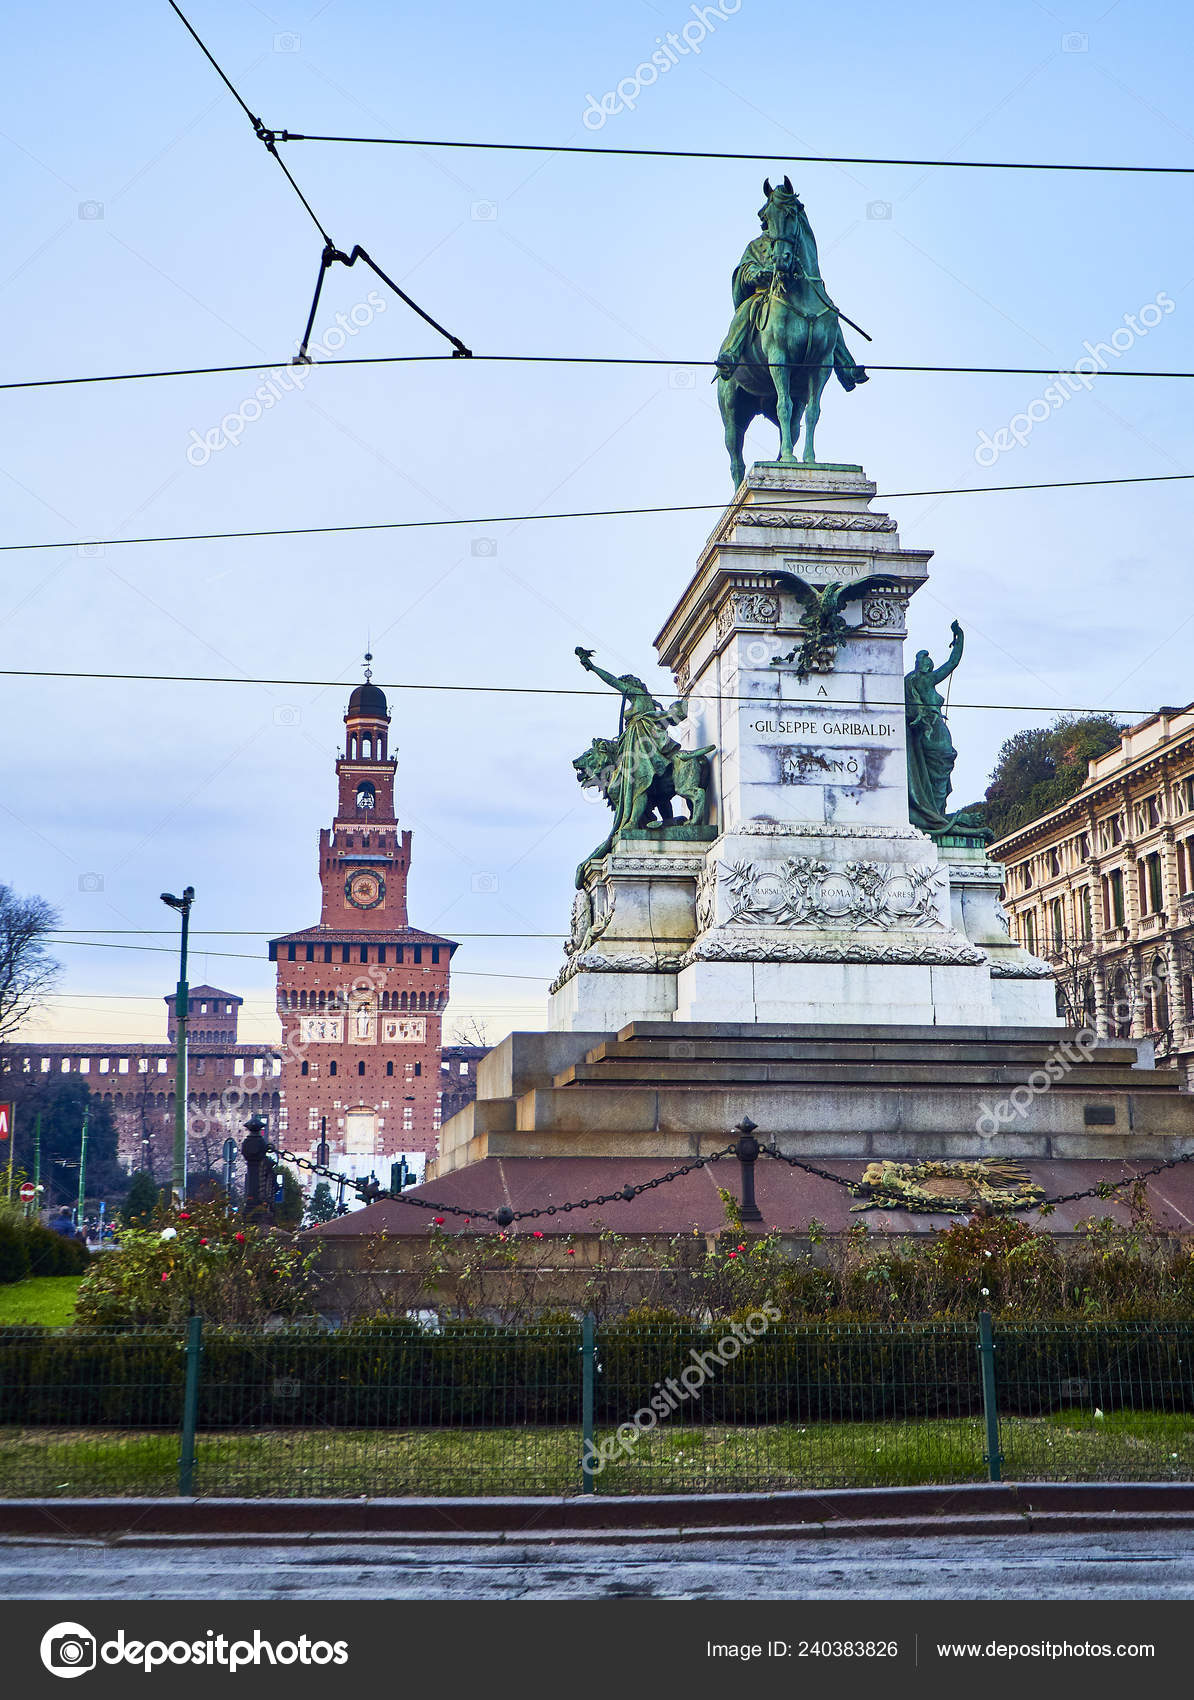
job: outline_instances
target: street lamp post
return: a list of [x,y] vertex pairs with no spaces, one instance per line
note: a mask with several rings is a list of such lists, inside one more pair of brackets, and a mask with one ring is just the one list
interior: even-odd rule
[[168,893],[161,893],[161,900],[168,906],[178,911],[181,917],[180,965],[175,1007],[176,1039],[175,1105],[172,1175],[172,1195],[176,1204],[184,1204],[186,1195],[187,1138],[187,1028],[189,997],[187,981],[187,957],[190,909],[195,897],[194,887],[186,886],[181,897]]

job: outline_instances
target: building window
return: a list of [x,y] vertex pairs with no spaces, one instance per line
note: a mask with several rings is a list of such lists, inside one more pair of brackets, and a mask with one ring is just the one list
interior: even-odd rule
[[309,1107],[308,1116],[308,1132],[320,1132],[320,1113],[318,1107]]
[[1106,924],[1110,927],[1122,927],[1125,923],[1125,914],[1123,880],[1123,871],[1115,868],[1107,877],[1106,886]]
[[361,964],[368,964],[368,946],[363,944],[359,949],[359,960]]
[[431,950],[431,959],[433,964],[438,964],[440,959],[440,946],[433,946]]
[[1054,952],[1060,954],[1064,947],[1064,931],[1062,902],[1059,897],[1050,901],[1049,908],[1049,914],[1051,941]]
[[388,1060],[386,1066],[386,1073],[388,1077],[392,1077],[394,1073],[394,1065],[393,1060]]
[[379,945],[377,953],[377,961],[379,965],[385,965],[387,958],[387,947],[384,945]]
[[236,1076],[243,1076],[245,1072],[245,1059],[238,1057],[234,1059],[233,1069]]
[[422,946],[413,946],[413,960],[416,965],[421,964],[422,960]]
[[287,946],[287,960],[290,962],[294,962],[296,958],[296,946],[292,943]]
[[301,1068],[300,1072],[302,1077],[307,1077],[309,1073],[309,1064],[305,1059],[301,1064]]
[[315,959],[315,953],[313,944],[306,945],[305,958],[308,963],[313,963]]
[[40,1068],[41,1072],[49,1072],[51,1063],[51,1059],[48,1057],[43,1057],[40,1061]]
[[336,1060],[332,1060],[329,1065],[329,1074],[334,1077],[338,1072],[338,1064]]
[[469,1064],[466,1060],[459,1063],[459,1071],[460,1075],[467,1076],[469,1072]]
[[[90,1072],[90,1058],[79,1058],[78,1070],[81,1074]],[[101,1072],[102,1070],[102,1064],[101,1062]]]
[[1036,948],[1036,938],[1035,911],[1030,909],[1023,914],[1024,936],[1024,945],[1030,954],[1035,954]]
[[149,1059],[144,1057],[138,1058],[138,1073],[148,1073],[149,1069]]
[[1145,861],[1149,909],[1152,914],[1162,913],[1164,906],[1163,879],[1161,857],[1158,851],[1148,855]]
[[200,1014],[208,1014],[208,1005],[206,1001],[200,1003]]
[[1092,917],[1091,894],[1089,886],[1083,886],[1077,894],[1079,924],[1082,938],[1088,942],[1092,937]]
[[366,1071],[365,1062],[362,1060],[358,1062],[358,1075],[363,1077]]

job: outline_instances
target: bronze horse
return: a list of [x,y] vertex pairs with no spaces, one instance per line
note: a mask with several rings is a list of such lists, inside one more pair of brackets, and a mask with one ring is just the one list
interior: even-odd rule
[[744,476],[743,443],[748,426],[756,416],[764,416],[780,427],[780,460],[795,461],[795,442],[804,423],[803,462],[815,462],[815,431],[820,413],[822,392],[833,369],[847,390],[866,380],[865,369],[854,364],[841,337],[840,314],[821,281],[815,240],[802,205],[787,176],[775,190],[765,181],[766,206],[761,211],[769,264],[757,272],[759,286],[747,306],[748,326],[737,342],[730,362],[719,362],[718,399],[736,488]]

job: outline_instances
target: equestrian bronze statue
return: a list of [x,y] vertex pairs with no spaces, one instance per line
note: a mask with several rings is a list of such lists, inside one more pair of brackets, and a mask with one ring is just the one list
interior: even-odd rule
[[852,357],[842,336],[842,321],[867,335],[842,314],[827,293],[821,276],[816,243],[803,205],[786,175],[780,187],[764,182],[765,203],[759,214],[764,233],[749,243],[733,275],[734,318],[717,360],[718,397],[736,489],[744,477],[743,444],[748,425],[761,414],[780,427],[780,461],[795,461],[795,441],[804,425],[803,462],[815,462],[815,436],[823,390],[832,370],[847,391],[867,381],[867,373]]

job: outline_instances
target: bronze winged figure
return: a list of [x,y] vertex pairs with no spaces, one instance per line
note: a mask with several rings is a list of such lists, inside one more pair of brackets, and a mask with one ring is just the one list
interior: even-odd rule
[[840,611],[845,605],[880,591],[900,588],[902,581],[888,575],[872,575],[860,581],[832,583],[820,588],[794,574],[781,572],[774,574],[774,587],[796,596],[806,609],[800,623],[802,641],[786,656],[777,658],[770,664],[777,667],[795,664],[797,676],[802,679],[810,673],[833,671],[838,647],[853,631]]

